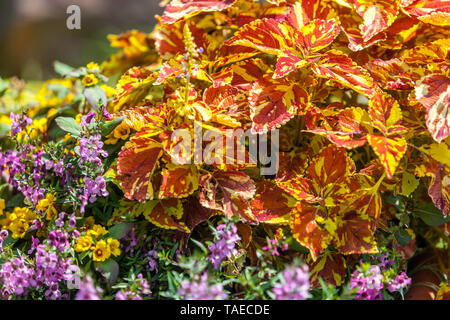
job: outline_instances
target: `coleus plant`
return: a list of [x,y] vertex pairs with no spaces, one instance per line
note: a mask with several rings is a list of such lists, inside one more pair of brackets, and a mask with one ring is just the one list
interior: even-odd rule
[[[262,2],[250,0],[173,0],[167,6],[154,31],[148,34],[134,30],[110,38],[111,44],[121,49],[99,67],[104,76],[120,75],[114,96],[106,106],[117,126],[107,137],[117,152],[110,153],[112,167],[105,173],[123,192],[123,197],[108,224],[143,216],[158,227],[175,230],[186,237],[202,222],[214,215],[238,216],[248,235],[257,224],[284,226],[306,251],[313,284],[317,285],[319,277],[335,285],[341,285],[347,275],[346,263],[356,255],[376,253],[383,237],[403,235],[411,233],[409,219],[397,221],[397,211],[408,214],[448,233],[450,202],[450,53],[450,7],[448,2],[417,0],[353,0],[273,0]],[[178,129],[189,133],[189,145],[196,145],[197,124],[202,128],[226,135],[227,130],[251,130],[253,134],[272,136],[277,132],[278,171],[270,176],[260,174],[261,162],[241,161],[225,147],[216,157],[222,162],[178,162],[181,140],[172,140],[173,135]],[[200,148],[212,150],[223,141],[202,139]],[[245,160],[252,156],[249,144],[245,143]],[[248,248],[254,245],[249,235]]]
[[[214,214],[238,215],[244,223],[288,224],[294,238],[309,251],[313,277],[320,276],[339,286],[345,276],[346,255],[377,253],[377,230],[388,230],[393,207],[385,200],[386,195],[398,195],[432,202],[441,212],[443,223],[449,213],[450,191],[449,31],[450,7],[442,1],[268,1],[264,3],[247,0],[208,1],[171,1],[152,34],[137,33],[149,45],[140,51],[133,34],[123,34],[123,54],[101,65],[106,75],[118,69],[117,65],[135,65],[119,79],[115,101],[108,106],[115,117],[124,116],[133,134],[117,156],[116,180],[125,194],[124,206],[116,211],[115,219],[131,210],[133,217],[141,214],[160,227],[191,233],[196,224]],[[171,134],[178,129],[193,131],[194,121],[201,121],[203,127],[222,132],[227,129],[250,128],[257,135],[279,129],[279,170],[274,177],[255,175],[254,165],[231,163],[217,165],[195,164],[175,165],[171,160],[176,142],[170,140]],[[428,194],[424,193],[419,184],[428,185]]]

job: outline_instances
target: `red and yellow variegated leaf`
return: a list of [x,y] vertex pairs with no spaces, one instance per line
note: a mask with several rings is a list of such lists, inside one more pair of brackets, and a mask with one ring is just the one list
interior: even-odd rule
[[363,25],[361,26],[361,30],[364,41],[368,41],[376,35],[391,25],[396,18],[399,10],[399,0],[377,0],[373,1],[363,0],[354,0],[354,3],[356,11],[363,19]]
[[434,74],[425,77],[416,84],[415,91],[416,99],[425,107],[427,112],[426,117],[427,128],[435,141],[440,142],[448,136],[450,135],[450,78],[443,75]]
[[[348,200],[346,204],[346,207],[354,209],[362,219],[369,219],[372,232],[374,232],[379,218],[380,218],[382,206],[382,201],[380,193],[380,187],[382,180],[379,179],[383,176],[380,174],[371,172],[371,166],[363,169],[358,173],[352,176],[349,186],[353,197]],[[380,168],[379,172],[382,172],[383,168]],[[379,182],[374,182],[377,178]]]
[[308,248],[314,260],[316,259],[319,254],[327,248],[331,240],[331,235],[327,229],[322,228],[316,220],[322,221],[326,217],[326,213],[319,207],[303,202],[299,202],[291,214],[291,220],[290,225],[293,236],[300,244]]
[[235,87],[229,85],[226,85],[215,88],[211,87],[205,90],[203,96],[203,102],[210,107],[212,114],[212,121],[234,128],[241,127],[241,123],[240,120],[249,119],[249,114],[248,99],[244,92]]
[[345,7],[341,6],[339,9],[339,16],[341,24],[342,30],[346,35],[348,39],[348,48],[354,51],[359,51],[371,46],[377,43],[386,39],[385,32],[379,33],[371,38],[366,42],[360,32],[359,26],[363,24],[363,20],[355,11]]
[[282,78],[291,72],[308,64],[320,55],[318,52],[330,45],[335,40],[339,33],[340,29],[338,25],[334,19],[326,21],[324,20],[316,19],[298,30],[295,35],[295,48],[284,48],[280,50],[275,72],[274,73],[274,78]]
[[256,182],[256,188],[255,197],[252,199],[251,204],[252,211],[255,217],[259,222],[274,223],[282,222],[282,217],[290,213],[295,205],[296,201],[276,185],[273,181],[267,180],[261,180]]
[[367,142],[366,135],[369,131],[368,124],[370,120],[367,112],[360,108],[346,108],[330,118],[333,122],[328,123],[332,128],[321,129],[305,130],[304,131],[321,135],[327,137],[331,142],[340,147],[344,147],[349,149],[359,147],[363,145]]
[[213,174],[201,174],[199,183],[202,188],[199,198],[202,205],[210,209],[222,211],[228,216],[237,215],[243,220],[249,222],[254,222],[256,221],[252,214],[249,201],[253,196],[256,190],[253,180],[251,179],[245,174],[239,171],[218,171]]
[[371,222],[368,217],[364,218],[354,209],[342,208],[343,213],[340,214],[337,220],[337,226],[334,244],[341,254],[353,254],[374,253],[378,252],[377,246],[371,224]]
[[277,183],[279,187],[287,192],[297,200],[300,201],[306,201],[311,203],[318,202],[322,200],[319,195],[314,188],[314,184],[310,179],[297,176],[295,176],[288,180],[278,181]]
[[[112,220],[121,221],[122,218],[135,218],[141,215],[144,215],[146,219],[160,228],[176,230],[187,233],[191,232],[191,231],[182,220],[185,214],[181,201],[177,199],[167,199],[165,200],[151,200],[143,203],[134,201],[121,201],[119,207],[114,211]],[[112,222],[111,220],[108,224]]]
[[292,83],[284,79],[272,79],[270,74],[255,83],[249,97],[251,111],[252,125],[252,130],[258,133],[263,133],[273,129],[278,128],[289,121],[298,111],[306,108],[309,100],[308,93],[301,87],[295,83]]
[[291,153],[284,152],[280,152],[279,157],[279,163],[280,161],[279,169],[277,173],[276,178],[277,183],[280,182],[292,180],[297,176],[302,176],[307,166],[307,153],[301,153],[289,152]]
[[384,89],[393,90],[407,90],[412,88],[413,84],[412,77],[409,72],[409,66],[399,59],[395,58],[385,61],[380,59],[376,59],[371,61],[366,64],[366,67],[374,79],[377,84]]
[[312,60],[302,58],[300,52],[296,52],[289,49],[282,49],[279,54],[276,66],[276,70],[274,71],[273,78],[282,78],[286,76],[290,73],[309,64]]
[[148,136],[152,131],[154,136],[155,135],[159,134],[164,128],[166,118],[167,114],[164,109],[162,105],[156,108],[152,107],[138,107],[119,112],[114,115],[121,116],[126,116],[123,122],[126,126],[138,132],[146,126],[146,135]]
[[312,182],[314,193],[320,197],[325,205],[334,205],[339,201],[343,200],[348,192],[348,176],[355,171],[355,166],[352,160],[348,157],[345,149],[332,145],[330,145],[319,152],[312,160],[307,169],[306,175]]
[[328,20],[336,16],[336,14],[333,9],[331,5],[331,1],[325,0],[302,0],[296,2],[292,5],[291,9],[288,15],[286,16],[285,21],[291,25],[295,28],[298,29],[316,19]]
[[234,4],[236,0],[172,0],[170,4],[166,6],[165,12],[160,21],[164,24],[171,24],[181,20],[187,19],[192,17],[202,12],[206,12],[221,11],[230,7]]
[[182,198],[188,196],[197,190],[198,186],[199,174],[196,165],[174,165],[169,163],[162,171],[162,184],[160,188],[159,197],[160,199],[169,198]]
[[326,283],[335,286],[340,286],[344,281],[347,273],[346,270],[346,263],[344,257],[340,254],[327,251],[321,255],[314,262],[312,259],[308,259],[307,262],[309,266],[310,272],[310,280],[313,287],[317,288],[321,288],[321,283],[320,285],[319,278],[320,278]]
[[390,132],[399,132],[404,129],[400,126],[402,119],[402,113],[400,107],[398,103],[395,99],[388,95],[383,93],[381,90],[377,90],[377,93],[370,99],[368,109],[369,115],[372,120],[372,125],[381,132],[386,135]]
[[295,43],[295,36],[296,32],[293,27],[285,23],[280,23],[273,19],[269,19],[265,18],[265,19],[256,20],[244,26],[230,39],[225,43],[228,45],[238,45],[245,46],[256,49],[265,53],[277,55],[281,49],[285,48],[294,47]]
[[327,137],[329,141],[337,146],[346,148],[351,149],[359,147],[365,144],[367,140],[365,136],[358,138],[354,138],[354,133],[349,132],[337,131],[330,131],[323,129],[316,129],[312,130],[305,130],[305,131],[321,135]]
[[133,67],[126,72],[118,81],[116,89],[117,94],[114,100],[113,113],[130,107],[134,107],[148,94],[149,88],[151,88],[157,77],[157,74],[153,73],[148,67]]
[[337,50],[330,50],[323,55],[316,64],[313,64],[312,69],[318,76],[334,80],[344,86],[350,88],[363,95],[370,97],[375,93],[376,87],[367,70],[359,66],[343,53]]
[[126,143],[123,149],[119,154],[118,161],[118,178],[121,182],[121,186],[124,191],[126,199],[135,200],[142,202],[153,199],[154,192],[151,180],[154,171],[157,165],[157,161],[162,154],[162,148],[161,144],[150,138],[145,136],[145,130],[133,136],[130,141]]
[[148,206],[143,210],[143,214],[147,220],[159,227],[167,229],[171,229],[176,230],[183,232],[189,233],[191,230],[187,227],[183,221],[180,221],[184,214],[182,202],[177,199],[166,199],[162,200],[155,200],[147,202]]
[[124,72],[133,66],[150,64],[156,61],[158,57],[155,51],[155,42],[151,35],[146,33],[135,30],[130,30],[117,35],[108,35],[108,39],[110,42],[112,47],[120,48],[119,52],[118,52],[113,55],[101,65],[102,73],[107,77]]
[[400,125],[402,120],[402,115],[400,107],[395,99],[379,90],[371,99],[368,107],[370,116],[372,120],[372,125],[383,134],[369,134],[367,137],[369,143],[379,158],[386,171],[388,178],[392,178],[398,164],[406,151],[406,140],[404,136],[405,128]]
[[263,60],[255,58],[257,59],[250,59],[232,64],[231,66],[224,67],[221,71],[217,73],[212,75],[214,82],[223,85],[230,85],[237,88],[250,91],[252,87],[253,83],[262,78],[265,74],[269,67]]
[[295,176],[291,179],[283,181],[278,181],[277,184],[284,190],[300,201],[306,201],[311,203],[318,202],[327,206],[334,206],[348,197],[349,191],[348,185],[349,181],[347,176],[354,172],[355,168],[353,162],[347,155],[345,149],[330,145],[322,150],[313,158],[306,171],[306,177],[301,177]]
[[415,170],[420,172],[421,176],[425,175],[431,177],[430,186],[429,184],[428,193],[433,202],[435,206],[443,212],[445,218],[450,212],[450,167],[442,164],[428,157],[424,158],[425,164],[423,170]]
[[305,58],[314,58],[320,56],[318,52],[330,45],[337,37],[341,29],[335,19],[327,20],[315,19],[308,24],[302,27],[299,31],[299,35],[296,40],[296,45],[297,47]]
[[419,16],[418,19],[423,22],[426,23],[439,26],[450,26],[450,12],[432,12],[431,14],[422,16]]
[[435,0],[430,1],[428,0],[418,0],[414,1],[401,1],[401,3],[405,12],[410,15],[417,16],[419,20],[423,22],[428,23],[435,25],[442,26],[446,26],[450,25],[450,6],[447,1]]
[[405,153],[407,148],[406,140],[403,135],[399,134],[392,134],[387,136],[379,134],[369,134],[367,137],[368,141],[375,153],[379,158],[382,164],[385,169],[388,178],[392,178],[395,171],[401,159]]

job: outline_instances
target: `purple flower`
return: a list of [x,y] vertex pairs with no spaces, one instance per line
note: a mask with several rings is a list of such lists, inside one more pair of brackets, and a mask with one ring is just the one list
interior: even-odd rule
[[308,292],[310,287],[308,271],[308,267],[304,265],[300,267],[289,267],[284,270],[282,274],[280,282],[274,286],[273,291],[276,300],[305,300],[308,296]]
[[208,280],[208,275],[209,274],[205,273],[201,276],[199,281],[191,281],[183,280],[181,283],[177,293],[185,300],[225,300],[228,296],[226,292],[224,292],[222,284],[209,285]]
[[370,265],[367,270],[363,270],[366,268],[359,268],[353,272],[352,276],[350,280],[350,289],[356,290],[355,300],[379,300],[383,298],[382,290],[384,286],[383,279],[383,275],[379,266],[375,265]]
[[101,290],[95,287],[95,286],[91,277],[89,276],[88,275],[80,285],[80,289],[78,291],[76,295],[75,300],[103,300],[100,296]]
[[12,120],[11,127],[11,135],[14,137],[20,132],[25,129],[26,126],[32,124],[32,119],[22,114],[15,114],[11,112],[10,115],[10,119]]
[[407,287],[407,286],[411,284],[411,278],[408,277],[405,272],[400,273],[402,274],[396,276],[394,280],[389,281],[388,285],[387,289],[388,287],[389,292],[391,292],[398,291]]
[[107,121],[111,120],[112,116],[111,115],[107,110],[106,108],[107,107],[103,108],[103,114],[106,120],[109,120]]
[[216,240],[217,241],[208,246],[208,248],[212,253],[208,256],[208,259],[211,263],[214,269],[217,269],[225,258],[229,258],[233,255],[237,254],[235,247],[236,242],[241,239],[237,234],[237,229],[235,225],[231,225],[228,229],[226,224],[222,224],[217,227]]

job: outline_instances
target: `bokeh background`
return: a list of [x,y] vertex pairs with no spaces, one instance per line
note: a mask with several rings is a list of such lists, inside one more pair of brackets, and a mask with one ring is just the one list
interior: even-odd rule
[[[150,32],[156,23],[155,14],[161,15],[164,9],[160,6],[161,0],[0,0],[0,77],[6,78],[16,76],[25,80],[40,81],[56,76],[53,70],[53,61],[58,60],[75,67],[86,65],[91,61],[100,63],[116,50],[110,47],[106,35],[111,34],[117,34],[130,29],[136,29],[146,32]],[[68,30],[66,26],[67,7],[72,4],[80,5],[81,11],[81,30]]]

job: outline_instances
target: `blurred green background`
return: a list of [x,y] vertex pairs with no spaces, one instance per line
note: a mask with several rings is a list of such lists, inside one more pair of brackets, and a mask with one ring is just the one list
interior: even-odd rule
[[[6,78],[16,76],[25,80],[41,81],[56,76],[53,70],[53,61],[58,60],[75,67],[86,65],[91,61],[100,63],[117,50],[110,47],[106,36],[111,33],[117,34],[130,29],[136,29],[146,32],[150,32],[156,23],[155,14],[161,15],[164,9],[158,5],[162,0],[0,0],[0,77]],[[72,4],[80,5],[81,11],[81,30],[70,30],[66,28],[67,7]]]

